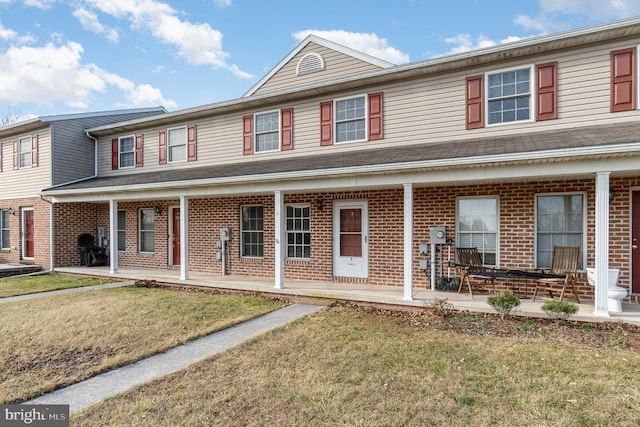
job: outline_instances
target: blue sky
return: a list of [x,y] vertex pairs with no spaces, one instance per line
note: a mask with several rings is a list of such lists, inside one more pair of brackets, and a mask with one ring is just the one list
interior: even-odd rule
[[163,105],[170,111],[238,98],[290,52],[307,34],[312,33],[395,63],[405,63],[544,34],[640,15],[640,0],[325,0],[321,1],[279,0],[0,0],[0,117],[29,118],[35,116]]

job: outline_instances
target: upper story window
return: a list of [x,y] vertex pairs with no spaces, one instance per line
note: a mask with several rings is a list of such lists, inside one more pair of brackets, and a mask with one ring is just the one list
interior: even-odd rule
[[23,137],[18,140],[18,154],[19,168],[25,168],[32,167],[32,139],[31,135],[26,137]]
[[335,101],[335,139],[336,143],[352,141],[364,140],[366,135],[366,96],[360,96],[354,98],[344,99]]
[[154,209],[141,209],[139,215],[139,248],[140,252],[152,253],[154,252],[155,236],[155,214]]
[[135,153],[135,145],[134,136],[129,136],[125,137],[120,137],[118,142],[119,146],[119,167],[122,168],[134,167]]
[[320,145],[325,146],[347,142],[383,139],[383,92],[368,94],[322,102],[320,106]]
[[497,266],[498,244],[499,239],[498,232],[498,199],[495,197],[487,197],[483,198],[462,198],[458,200],[457,207],[457,227],[456,231],[457,235],[456,247],[476,247],[482,258],[483,265],[493,266]]
[[528,66],[493,72],[466,78],[466,129],[475,129],[498,124],[550,120],[558,118],[558,62],[552,62]]
[[169,162],[178,162],[186,160],[187,142],[187,127],[181,127],[179,128],[168,129],[167,133]]
[[525,120],[530,120],[531,116],[531,67],[506,71],[487,75],[487,90],[488,116],[487,120],[488,124],[494,124]]
[[279,111],[274,111],[255,115],[255,151],[258,152],[278,150],[280,146],[280,115]]
[[537,195],[536,200],[536,268],[550,268],[552,260],[553,246],[572,246],[581,247],[581,254],[578,268],[583,269],[583,243],[586,232],[584,197],[584,193]]
[[279,110],[248,115],[243,116],[243,154],[247,155],[256,152],[274,151],[279,149],[285,151],[293,149],[293,108],[283,108]]
[[10,249],[10,214],[9,210],[0,210],[0,249]]

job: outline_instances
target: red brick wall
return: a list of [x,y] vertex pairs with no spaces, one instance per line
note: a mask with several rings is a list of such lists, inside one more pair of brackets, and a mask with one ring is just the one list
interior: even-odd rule
[[0,209],[6,209],[11,208],[16,211],[16,215],[10,215],[10,250],[0,250],[0,263],[19,263],[23,261],[22,256],[22,209],[29,208],[33,208],[34,218],[34,254],[33,263],[41,266],[46,270],[50,268],[50,205],[39,198],[30,198],[7,200],[0,200]]
[[[594,179],[546,182],[514,183],[414,188],[414,285],[429,287],[428,277],[419,268],[418,244],[422,242],[428,243],[430,227],[446,226],[448,239],[452,242],[450,256],[454,261],[455,241],[456,201],[458,197],[498,196],[500,216],[499,266],[505,268],[534,269],[535,195],[549,193],[585,192],[587,208],[587,266],[594,264],[595,238]],[[355,280],[377,285],[403,286],[403,189],[285,195],[285,204],[309,204],[311,211],[311,260],[285,260],[285,279],[350,280],[332,277],[332,205],[334,200],[353,199],[367,200],[369,212],[369,278]],[[231,227],[232,235],[229,248],[230,260],[230,274],[267,277],[274,276],[274,195],[261,196],[193,199],[189,201],[189,265],[191,270],[221,275],[222,266],[216,255],[220,227]],[[179,206],[179,200],[119,203],[118,209],[127,211],[127,249],[119,254],[119,265],[126,266],[168,268],[168,244],[169,206]],[[69,250],[60,250],[56,257],[57,265],[77,265],[77,236],[82,232],[96,233],[97,226],[105,226],[108,234],[108,204],[62,204],[58,213],[71,228],[56,233],[58,243],[71,246]],[[636,178],[613,178],[610,185],[616,189],[616,197],[611,205],[610,228],[610,266],[621,269],[620,285],[629,285],[629,190]],[[240,258],[240,208],[244,205],[262,205],[264,210],[264,258]],[[161,207],[162,213],[156,218],[155,253],[142,255],[138,249],[138,209]],[[594,291],[586,284],[586,275],[580,274],[580,294],[591,299]],[[446,276],[447,246],[441,254],[445,264],[441,272]],[[322,200],[323,208],[319,209],[318,200]]]

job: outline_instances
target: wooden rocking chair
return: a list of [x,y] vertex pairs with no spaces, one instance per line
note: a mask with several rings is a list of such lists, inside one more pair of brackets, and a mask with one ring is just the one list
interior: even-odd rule
[[539,289],[547,290],[552,298],[553,296],[552,291],[556,291],[560,290],[560,301],[562,301],[567,290],[571,291],[575,297],[578,303],[580,303],[579,297],[575,286],[576,282],[576,274],[578,266],[580,254],[580,247],[554,246],[552,257],[552,262],[550,270],[544,272],[558,277],[541,278],[537,280],[535,290],[532,299],[534,302]]
[[[457,261],[456,265],[460,270],[460,282],[458,290],[458,294],[460,294],[462,289],[465,284],[470,294],[473,298],[472,285],[480,288],[484,290],[489,286],[495,294],[495,278],[481,275],[481,273],[491,270],[483,266],[481,257],[476,247],[471,247],[469,248],[456,248],[456,255]],[[478,279],[478,282],[474,282],[472,283],[470,279]]]

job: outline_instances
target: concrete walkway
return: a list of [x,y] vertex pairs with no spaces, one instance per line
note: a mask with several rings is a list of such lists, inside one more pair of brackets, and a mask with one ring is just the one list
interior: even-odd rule
[[106,284],[90,286],[72,288],[29,294],[10,297],[0,298],[0,303],[20,301],[43,297],[80,292],[85,292],[94,290],[115,288],[133,285],[131,282],[115,282]]
[[324,306],[294,304],[281,309],[242,323],[174,348],[162,353],[96,376],[84,381],[39,397],[24,403],[29,404],[69,404],[71,413],[79,411],[93,404],[142,384],[185,368],[191,364],[237,345],[246,340],[272,329],[283,325],[301,317],[322,310]]

